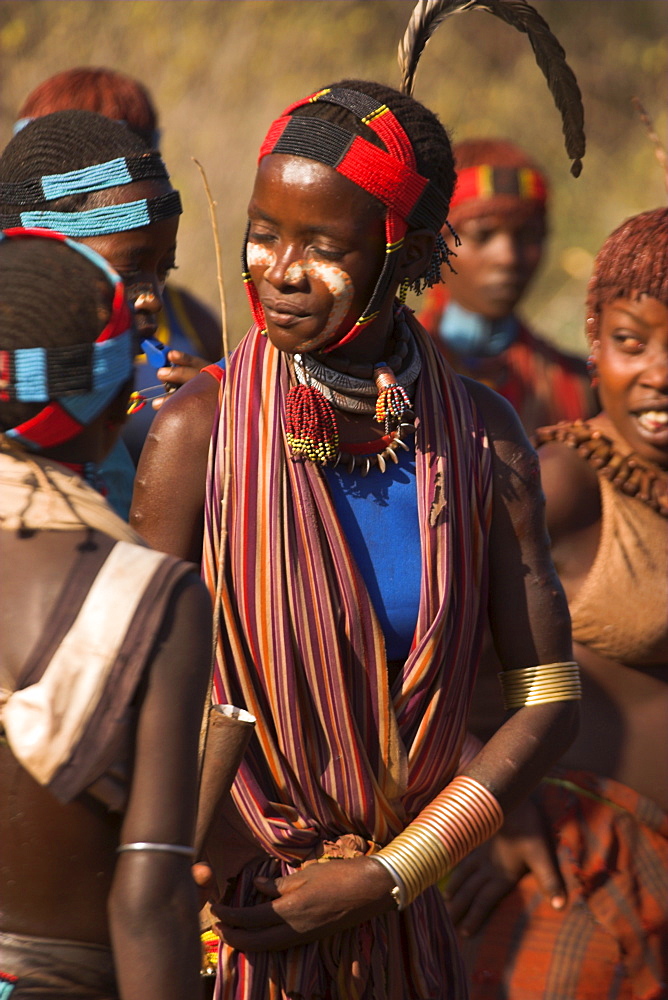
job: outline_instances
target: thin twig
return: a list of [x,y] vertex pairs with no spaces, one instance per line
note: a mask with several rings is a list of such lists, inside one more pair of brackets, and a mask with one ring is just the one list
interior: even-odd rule
[[[225,554],[227,538],[227,513],[229,501],[230,483],[229,461],[226,454],[223,459],[222,482],[221,529],[218,542],[216,587],[213,603],[211,671],[209,682],[209,688],[200,732],[199,751],[200,769],[202,765],[208,732],[209,708],[213,701],[214,693],[214,679],[217,651],[220,634],[221,601],[224,575],[223,563]],[[223,276],[221,245],[215,207],[217,203],[213,199],[205,172],[201,164],[196,158],[191,158],[200,171],[208,203],[216,255],[216,263],[222,323],[223,351],[226,365],[229,365],[229,350],[227,316]],[[229,410],[229,392],[223,394],[221,406]]]
[[223,278],[221,245],[215,208],[217,204],[213,199],[204,169],[196,157],[191,158],[200,171],[208,203],[213,234],[216,258],[217,279],[220,299],[223,345],[223,351],[226,361],[229,356],[227,313]]
[[664,145],[656,131],[652,119],[639,99],[632,96],[631,101],[642,122],[645,127],[648,137],[655,147],[655,154],[664,172],[664,177],[667,193],[668,191],[668,154]]

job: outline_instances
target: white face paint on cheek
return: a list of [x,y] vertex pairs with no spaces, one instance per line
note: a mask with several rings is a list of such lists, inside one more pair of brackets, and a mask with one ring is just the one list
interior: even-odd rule
[[246,257],[249,268],[253,266],[261,266],[268,270],[276,265],[276,254],[268,248],[252,242],[248,242],[246,248]]
[[328,320],[321,336],[330,335],[337,331],[338,327],[347,313],[354,294],[354,288],[350,276],[343,270],[333,265],[317,261],[310,261],[306,269],[306,273],[324,283],[332,296],[333,300]]

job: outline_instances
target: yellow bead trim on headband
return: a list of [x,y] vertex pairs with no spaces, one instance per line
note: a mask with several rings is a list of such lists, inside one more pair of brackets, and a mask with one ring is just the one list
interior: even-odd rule
[[505,709],[510,710],[529,705],[545,704],[558,701],[579,700],[581,696],[581,688],[579,668],[574,660],[505,671],[498,675],[502,686]]
[[390,110],[386,104],[382,104],[376,109],[372,112],[366,116],[361,118],[360,121],[364,124],[368,125],[372,121],[378,118],[388,112]]

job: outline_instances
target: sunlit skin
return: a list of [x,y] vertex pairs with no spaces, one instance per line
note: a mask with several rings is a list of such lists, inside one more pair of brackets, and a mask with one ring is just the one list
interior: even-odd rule
[[[582,724],[579,735],[560,760],[564,766],[610,777],[657,802],[660,808],[668,809],[668,690],[665,664],[639,665],[613,661],[576,641],[573,653],[583,672]],[[645,294],[639,298],[621,297],[599,307],[597,338],[591,348],[599,380],[598,390],[603,411],[588,422],[613,441],[622,454],[636,453],[664,469],[668,468],[668,304]],[[570,604],[575,602],[595,563],[601,539],[603,512],[597,471],[571,448],[555,441],[540,448],[541,476],[547,503],[547,519],[554,561]],[[475,933],[495,904],[522,875],[528,863],[548,895],[557,871],[539,819],[527,804],[515,813],[515,827],[468,858],[449,880],[450,914],[463,932]],[[643,615],[644,609],[633,605],[634,594],[628,594],[629,605],[619,613]],[[658,525],[656,545],[665,549],[665,529]]]
[[451,298],[465,309],[491,320],[500,320],[511,314],[526,290],[541,260],[546,233],[544,213],[528,203],[510,211],[495,212],[453,223],[462,243],[456,249],[450,236],[449,241],[457,256],[451,260],[457,274],[453,274],[446,268],[443,275]]
[[[261,161],[249,207],[249,268],[264,311],[269,341],[285,354],[317,353],[350,330],[366,309],[384,263],[386,241],[384,211],[373,198],[327,166],[302,158],[272,154]],[[566,606],[550,563],[540,501],[536,460],[515,415],[506,402],[483,386],[473,382],[467,385],[490,435],[495,482],[490,541],[490,616],[502,663],[517,665],[568,659],[571,653]],[[215,907],[224,938],[230,945],[250,952],[287,948],[324,937],[392,908],[390,876],[373,859],[362,857],[330,865],[314,864],[293,875],[254,883],[266,899],[256,905]],[[140,462],[131,519],[149,543],[166,551],[200,557],[208,446],[218,398],[218,383],[207,374],[178,391],[159,415]],[[508,808],[534,783],[572,738],[577,717],[573,702],[518,711],[489,742],[470,774],[494,789],[503,808]],[[358,362],[378,362],[384,355],[393,326],[394,297],[401,278],[415,279],[426,272],[436,235],[425,230],[408,232],[394,264],[393,280],[381,303],[379,317],[353,340],[325,357],[342,356]],[[385,430],[368,414],[336,413],[341,442],[368,441]],[[333,308],[341,299],[338,285],[328,280],[334,272],[349,279],[354,294],[337,330],[329,332]],[[316,266],[330,268],[330,274],[316,276]],[[546,600],[554,612],[545,615]]]
[[[385,249],[384,211],[376,200],[328,166],[300,157],[270,155],[261,160],[248,210],[250,223],[249,244],[252,248],[250,271],[264,310],[269,338],[276,347],[288,354],[317,351],[353,326],[368,304],[383,264]],[[363,335],[345,346],[345,355],[350,359],[376,361],[381,357],[392,326],[392,301],[386,301],[377,321],[365,330]],[[316,276],[310,262],[337,268],[349,278],[353,291],[348,309],[335,330],[330,330],[330,319],[336,299],[323,279]]]
[[668,468],[668,305],[652,297],[643,296],[639,299],[621,298],[602,306],[597,340],[592,351],[599,378],[599,391],[603,412],[599,420],[610,426],[609,432],[626,444],[626,450],[630,449],[664,468]]
[[[139,228],[117,233],[81,238],[78,242],[88,245],[106,259],[124,280],[129,300],[135,311],[138,336],[140,340],[155,334],[157,327],[157,315],[162,307],[162,292],[167,276],[175,266],[176,244],[180,216],[174,216]],[[133,201],[160,196],[172,191],[171,185],[165,181],[143,181],[101,192],[95,200],[95,206],[122,204]]]

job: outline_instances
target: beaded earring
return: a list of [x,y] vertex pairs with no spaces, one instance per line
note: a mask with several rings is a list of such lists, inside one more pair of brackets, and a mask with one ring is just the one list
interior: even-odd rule
[[586,360],[586,366],[592,388],[597,388],[599,384],[599,377],[596,362],[593,353],[591,353]]
[[410,400],[404,388],[398,384],[392,369],[384,361],[375,365],[373,374],[378,394],[375,412],[375,417],[377,422],[385,425],[385,433],[389,435],[391,423],[401,424],[406,412],[410,407]]
[[[441,267],[445,263],[452,273],[456,273],[450,261],[451,256],[456,256],[456,252],[448,246],[441,232],[439,232],[436,238],[435,246],[428,267],[424,273],[409,284],[409,288],[419,295],[426,289],[434,286],[442,281]],[[455,248],[462,244],[460,238],[450,223],[446,220],[446,224],[453,237]]]

